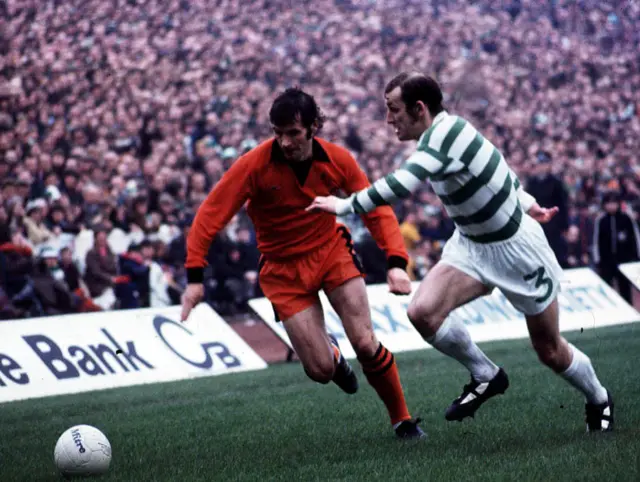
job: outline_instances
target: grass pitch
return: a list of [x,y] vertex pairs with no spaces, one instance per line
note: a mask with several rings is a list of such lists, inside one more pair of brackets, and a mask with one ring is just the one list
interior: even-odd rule
[[487,353],[508,371],[512,385],[505,395],[487,402],[474,418],[461,423],[444,421],[444,410],[459,393],[468,376],[462,367],[431,349],[396,355],[410,410],[424,419],[422,425],[430,437],[420,442],[402,442],[395,439],[384,408],[360,372],[361,389],[354,397],[342,393],[335,385],[321,386],[308,381],[298,363],[273,366],[264,371],[10,403],[0,406],[0,482],[61,480],[53,464],[53,449],[58,436],[71,425],[85,423],[100,427],[111,441],[114,456],[110,472],[101,481],[249,481],[266,480],[299,481],[331,480],[358,481],[428,480],[433,481],[640,481],[640,380],[636,370],[640,352],[640,323],[568,334],[568,338],[589,355],[605,385],[612,390],[616,404],[616,433],[585,435],[582,397],[561,379],[539,364],[527,340],[482,344]]

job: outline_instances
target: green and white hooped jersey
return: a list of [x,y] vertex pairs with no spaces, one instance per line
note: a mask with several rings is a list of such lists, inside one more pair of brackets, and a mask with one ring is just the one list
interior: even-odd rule
[[471,123],[460,117],[441,112],[435,118],[431,127],[425,131],[419,140],[416,152],[409,157],[404,165],[384,178],[378,180],[369,188],[354,194],[338,204],[338,214],[343,215],[349,212],[364,213],[409,196],[424,182],[429,179],[435,192],[439,197],[460,233],[475,242],[490,243],[509,239],[517,232],[524,214],[536,200],[523,190],[514,172],[510,169],[500,151],[477,131]]

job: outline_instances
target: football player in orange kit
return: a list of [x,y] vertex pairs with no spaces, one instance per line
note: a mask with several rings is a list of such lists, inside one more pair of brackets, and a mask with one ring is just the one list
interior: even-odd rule
[[[336,338],[326,332],[323,311],[318,294],[323,289],[341,321],[366,377],[386,406],[396,435],[401,438],[419,438],[425,435],[408,411],[394,356],[377,339],[373,331],[365,284],[347,227],[337,223],[335,215],[324,213],[306,213],[305,208],[318,196],[326,196],[339,190],[349,194],[370,186],[367,177],[347,150],[315,136],[323,125],[323,116],[313,97],[299,89],[290,88],[277,97],[270,110],[270,120],[275,136],[238,158],[212,190],[198,210],[187,240],[187,268],[188,285],[183,297],[182,321],[186,320],[190,311],[204,298],[203,275],[210,243],[244,204],[255,228],[260,255],[259,280],[262,291],[272,304],[278,319],[282,322],[307,375],[314,381],[324,384],[334,381],[344,392],[352,394],[358,390],[358,383],[353,369],[341,353]],[[408,257],[396,217],[390,207],[381,207],[361,218],[388,259],[387,281],[391,292],[398,294],[411,294],[411,284],[406,269]]]

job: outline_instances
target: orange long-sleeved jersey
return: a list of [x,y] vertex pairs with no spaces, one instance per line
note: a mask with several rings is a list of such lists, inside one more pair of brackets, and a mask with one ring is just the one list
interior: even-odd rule
[[[319,138],[314,138],[312,161],[307,174],[301,178],[295,173],[296,167],[286,161],[277,142],[273,139],[264,142],[238,159],[215,186],[198,210],[187,240],[187,256],[186,265],[189,282],[201,282],[210,243],[248,200],[247,212],[254,225],[259,251],[268,259],[285,259],[310,252],[321,246],[337,234],[335,228],[336,222],[335,215],[323,212],[317,213],[304,211],[316,196],[326,196],[341,190],[348,194],[359,191],[370,185],[366,176],[346,149]],[[406,268],[408,257],[397,219],[391,208],[384,205],[363,216],[363,220],[378,245],[386,254],[389,267]]]

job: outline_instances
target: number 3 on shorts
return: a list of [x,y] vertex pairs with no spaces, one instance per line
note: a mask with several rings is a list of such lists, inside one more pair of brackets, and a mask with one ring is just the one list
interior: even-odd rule
[[546,276],[545,267],[539,267],[538,269],[522,278],[526,281],[530,281],[535,279],[535,287],[538,288],[542,286],[546,286],[546,293],[542,296],[535,299],[535,303],[544,303],[551,295],[553,291],[553,283],[551,279]]

